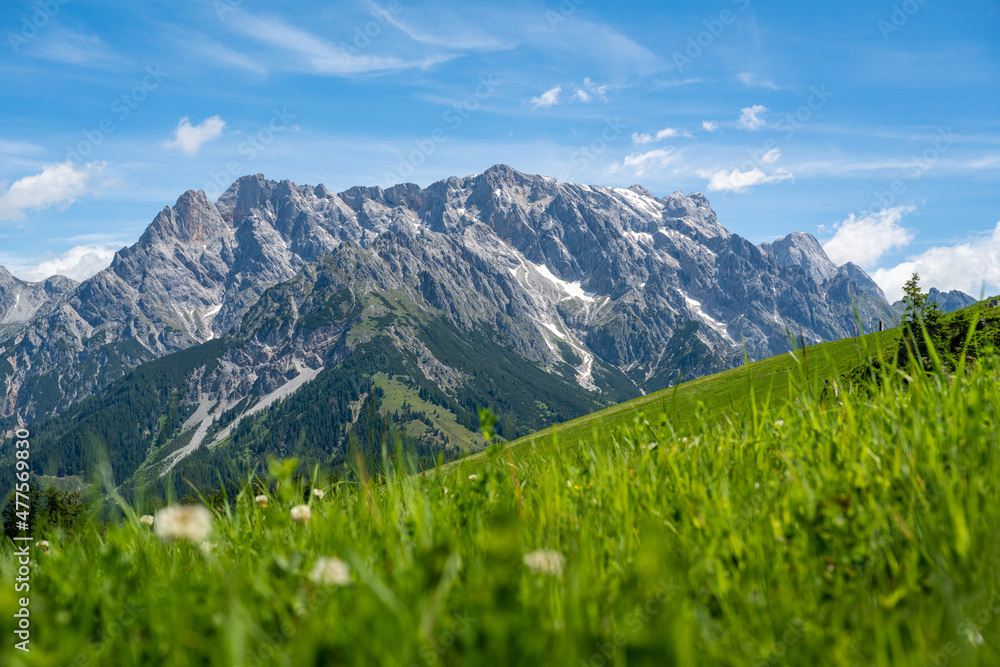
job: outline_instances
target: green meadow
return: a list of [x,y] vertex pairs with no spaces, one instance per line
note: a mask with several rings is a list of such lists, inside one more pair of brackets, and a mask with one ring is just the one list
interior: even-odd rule
[[[433,474],[416,475],[401,452],[339,481],[294,476],[295,462],[278,463],[234,497],[210,500],[211,527],[171,523],[160,513],[151,526],[141,520],[152,508],[120,505],[122,517],[108,523],[91,520],[69,534],[56,529],[32,543],[29,592],[0,587],[1,663],[9,665],[592,665],[815,665],[903,667],[1000,664],[1000,453],[998,439],[1000,360],[985,336],[973,355],[958,354],[950,365],[932,355],[900,367],[886,361],[900,334],[889,332],[807,348],[675,387],[439,469]],[[30,596],[30,654],[14,649],[19,597]],[[0,577],[8,583],[19,577],[19,561],[9,545],[0,556]],[[843,376],[873,359],[882,362],[870,382]]]

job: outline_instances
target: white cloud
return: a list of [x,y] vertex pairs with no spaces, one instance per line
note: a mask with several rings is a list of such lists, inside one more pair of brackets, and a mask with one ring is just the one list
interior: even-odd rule
[[713,173],[705,170],[698,170],[697,175],[710,180],[707,186],[707,191],[727,191],[737,193],[745,192],[749,188],[756,185],[780,182],[794,177],[788,170],[780,169],[772,174],[767,174],[759,168],[755,168],[746,172],[735,169],[730,172],[720,170]]
[[775,90],[780,90],[780,87],[768,80],[762,79],[755,73],[745,72],[737,74],[737,78],[744,86],[755,86]]
[[665,148],[661,149],[656,149],[643,153],[635,152],[625,157],[622,164],[614,163],[608,168],[609,173],[614,174],[623,169],[631,167],[636,176],[643,176],[650,167],[662,167],[676,160],[679,156],[678,151],[671,148]]
[[94,176],[100,172],[104,163],[88,163],[85,167],[76,168],[70,160],[61,163],[44,166],[41,173],[24,177],[14,182],[0,197],[0,220],[24,219],[26,209],[42,210],[55,205],[68,205],[73,203],[77,197],[87,192]]
[[761,105],[754,105],[749,107],[743,108],[738,124],[740,128],[752,131],[759,129],[767,123],[762,116],[769,110]]
[[957,289],[978,298],[985,284],[988,294],[997,294],[1000,289],[1000,224],[998,222],[991,235],[951,246],[941,246],[933,247],[893,267],[875,271],[871,276],[883,290],[891,303],[902,298],[902,285],[915,273],[919,273],[921,287],[926,290],[933,286],[944,291]]
[[658,142],[668,138],[673,138],[682,136],[687,137],[691,137],[690,133],[672,128],[668,128],[658,131],[654,136],[647,133],[633,133],[631,137],[634,145],[642,145],[654,142]]
[[859,217],[852,214],[845,220],[834,225],[835,235],[822,246],[831,260],[838,265],[851,261],[864,268],[870,268],[888,251],[908,245],[913,239],[913,232],[899,224],[905,215],[915,210],[914,206],[898,206],[871,213],[865,212]]
[[257,17],[236,9],[231,17],[227,16],[227,25],[231,25],[242,34],[286,53],[282,56],[269,58],[273,66],[294,71],[304,71],[318,74],[345,76],[380,71],[428,66],[451,59],[453,55],[438,55],[408,62],[399,58],[359,54],[325,41],[305,31],[289,25],[274,17]]
[[106,67],[115,63],[118,59],[109,48],[98,36],[81,33],[56,25],[54,29],[43,31],[37,45],[30,53],[44,59],[75,65],[98,67]]
[[79,281],[85,280],[109,266],[116,252],[122,245],[102,244],[87,244],[74,247],[60,255],[50,255],[40,258],[34,265],[18,265],[14,263],[10,268],[11,272],[23,280],[32,281],[39,281],[54,275],[64,275]]
[[767,152],[760,158],[763,163],[767,164],[771,164],[777,161],[781,157],[781,153],[779,149],[775,148]]
[[559,95],[562,90],[561,86],[558,85],[544,92],[541,96],[531,98],[531,102],[535,108],[548,108],[559,103]]
[[578,88],[574,94],[574,98],[580,101],[585,103],[590,102],[592,98],[590,94],[582,89]]
[[719,123],[715,121],[703,121],[702,124],[703,129],[709,132],[713,132],[718,129]]
[[193,156],[197,154],[202,145],[221,136],[227,124],[217,115],[205,119],[196,126],[192,126],[187,117],[182,118],[175,131],[174,139],[163,143],[164,147],[169,149],[178,148],[188,155]]

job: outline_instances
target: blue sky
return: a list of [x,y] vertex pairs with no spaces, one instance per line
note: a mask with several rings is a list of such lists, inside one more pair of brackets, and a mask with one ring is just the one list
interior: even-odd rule
[[133,243],[158,211],[187,189],[204,190],[213,198],[240,174],[254,173],[342,190],[354,185],[427,184],[446,176],[478,173],[496,162],[574,182],[622,186],[640,182],[659,196],[678,190],[705,192],[728,228],[758,243],[798,230],[816,234],[836,262],[854,261],[870,271],[893,299],[913,269],[925,276],[924,286],[1000,292],[1000,7],[994,0],[797,2],[601,2],[585,0],[483,4],[405,0],[330,3],[233,0],[157,3],[45,0],[3,3],[0,55],[0,263],[27,280],[58,272],[82,279],[107,265],[115,249]]

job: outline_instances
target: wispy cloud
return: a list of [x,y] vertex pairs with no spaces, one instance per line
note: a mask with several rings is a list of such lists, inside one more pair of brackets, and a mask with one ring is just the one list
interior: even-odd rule
[[474,51],[494,51],[511,49],[517,47],[517,41],[490,35],[470,25],[455,15],[438,12],[426,17],[434,22],[433,28],[418,26],[413,22],[402,20],[398,14],[387,10],[373,2],[369,2],[375,17],[392,25],[417,43],[455,50]]
[[759,87],[774,90],[779,90],[782,88],[771,81],[760,78],[758,74],[747,72],[743,72],[736,75],[737,80],[745,86],[750,87]]
[[916,209],[912,206],[897,206],[874,212],[865,212],[858,216],[852,213],[848,218],[834,225],[836,232],[832,238],[822,246],[831,260],[838,265],[851,261],[865,268],[873,267],[884,254],[894,249],[907,246],[913,239],[913,232],[900,224],[903,217]]
[[616,162],[609,166],[608,172],[613,174],[626,169],[631,168],[635,176],[643,176],[652,168],[662,168],[675,161],[680,157],[679,152],[672,148],[660,148],[643,153],[635,152],[625,157],[621,164]]
[[55,25],[42,32],[36,44],[27,52],[36,57],[66,64],[95,67],[106,67],[117,62],[118,58],[100,37],[75,31],[59,25]]
[[730,171],[721,170],[714,172],[698,169],[697,174],[703,178],[708,178],[709,182],[707,186],[707,191],[726,191],[736,193],[746,192],[749,188],[757,185],[781,182],[793,178],[793,174],[783,168],[769,175],[759,168],[754,168],[748,171],[741,171],[737,169]]
[[301,29],[291,26],[275,17],[258,17],[239,10],[232,18],[232,23],[241,34],[288,54],[284,58],[274,60],[273,64],[283,69],[300,70],[317,74],[342,76],[426,66],[452,59],[452,55],[437,55],[415,60],[405,60],[394,56],[386,57],[354,53],[325,41]]
[[90,163],[80,168],[75,167],[70,160],[58,164],[46,165],[39,174],[24,177],[14,182],[0,197],[0,220],[14,220],[25,219],[25,210],[42,210],[57,205],[69,206],[81,195],[89,191],[94,177],[102,170],[104,165],[100,163]]
[[751,131],[758,130],[766,124],[763,115],[769,110],[761,105],[754,105],[743,109],[738,122],[738,127]]
[[548,108],[559,103],[559,96],[562,90],[562,86],[558,85],[537,96],[530,99],[535,108]]
[[187,117],[182,118],[177,127],[173,139],[163,142],[163,146],[168,149],[178,148],[187,155],[195,156],[203,145],[221,136],[227,124],[217,115],[205,119],[193,127]]

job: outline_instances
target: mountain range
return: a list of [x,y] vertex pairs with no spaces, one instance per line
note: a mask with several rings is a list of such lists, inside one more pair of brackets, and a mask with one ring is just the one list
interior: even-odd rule
[[8,424],[31,422],[47,448],[35,463],[40,472],[63,476],[85,473],[97,458],[109,457],[119,483],[142,470],[157,478],[186,459],[260,460],[265,454],[305,454],[322,461],[342,459],[352,441],[373,443],[391,428],[423,455],[457,454],[480,446],[477,408],[488,407],[500,414],[500,434],[509,438],[701,375],[809,344],[890,326],[897,315],[879,287],[856,265],[834,266],[814,237],[798,231],[771,243],[755,244],[725,229],[703,194],[677,192],[660,198],[638,185],[626,189],[566,183],[497,165],[478,175],[449,178],[427,186],[355,187],[335,195],[325,187],[272,181],[259,174],[240,178],[213,203],[200,191],[189,191],[157,215],[136,244],[119,251],[108,268],[80,283],[59,276],[29,284],[0,271],[0,356],[5,389],[0,406]]

